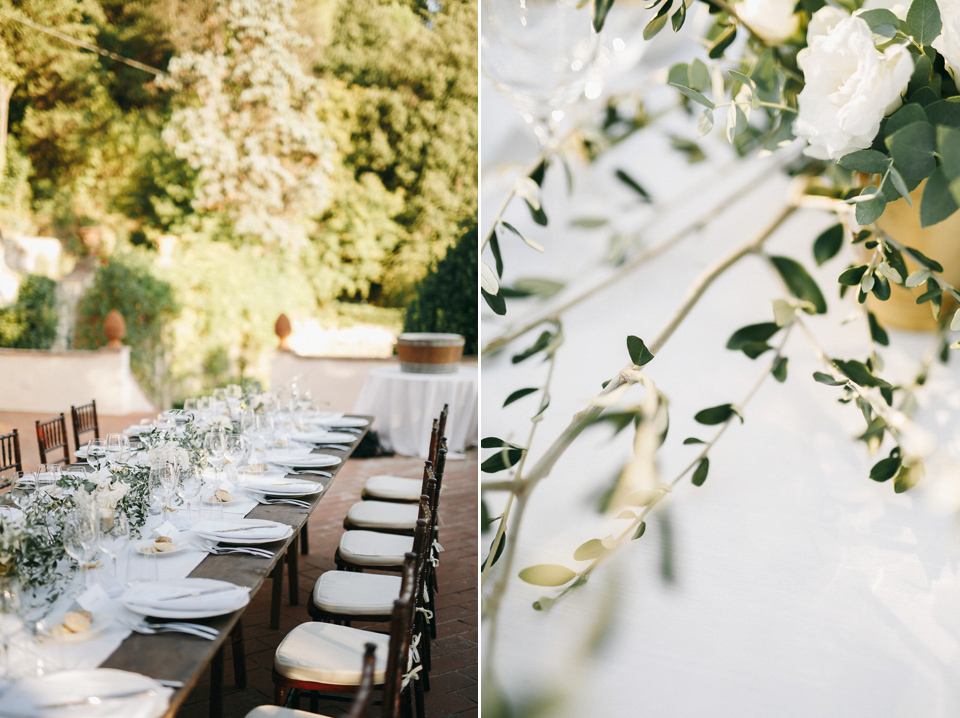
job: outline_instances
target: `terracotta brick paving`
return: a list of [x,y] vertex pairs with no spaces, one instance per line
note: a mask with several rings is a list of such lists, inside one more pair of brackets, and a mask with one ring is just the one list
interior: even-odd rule
[[[475,449],[467,452],[465,460],[447,461],[442,492],[440,540],[445,550],[437,573],[440,592],[437,597],[438,635],[432,646],[431,690],[425,694],[426,718],[469,717],[478,715],[477,668],[478,664],[477,523],[478,510],[477,497],[478,457]],[[342,520],[350,506],[359,499],[364,481],[374,474],[390,474],[420,478],[423,461],[407,457],[384,457],[349,460],[309,521],[310,555],[300,557],[300,606],[284,606],[279,632],[268,628],[270,581],[266,582],[243,616],[248,684],[242,691],[234,686],[232,657],[227,649],[224,701],[224,718],[241,718],[255,706],[272,703],[273,687],[271,676],[274,652],[282,637],[295,626],[310,619],[304,605],[320,573],[335,568],[333,555],[343,529]],[[0,412],[0,433],[8,433],[14,426],[20,430],[24,469],[31,470],[39,463],[34,421],[48,419],[53,415]],[[178,713],[176,718],[208,718],[208,675],[204,675]],[[117,432],[152,414],[136,414],[125,416],[99,416],[101,435]],[[319,712],[333,717],[345,715],[346,703],[339,701],[320,701]],[[354,624],[375,630],[385,630],[385,626]],[[73,432],[67,415],[68,432]],[[284,601],[287,602],[285,577]],[[308,700],[300,707],[308,709]]]

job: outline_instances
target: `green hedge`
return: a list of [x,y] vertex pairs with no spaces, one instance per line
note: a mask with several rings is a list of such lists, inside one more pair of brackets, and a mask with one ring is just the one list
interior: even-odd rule
[[167,328],[180,309],[171,285],[156,276],[151,266],[155,256],[143,250],[131,250],[113,254],[97,271],[92,285],[78,304],[74,346],[79,349],[94,349],[104,346],[103,321],[109,311],[115,309],[125,318],[127,335],[123,342],[131,346],[131,369],[145,391],[159,401],[165,381],[162,359]]
[[17,299],[11,306],[0,309],[0,346],[9,348],[28,349],[49,349],[55,341],[58,321],[56,295],[56,281],[43,276],[26,275],[20,287]]
[[445,332],[461,334],[465,337],[464,354],[477,354],[477,329],[478,237],[477,224],[474,220],[456,244],[449,249],[446,255],[419,284],[416,297],[406,308],[404,332]]

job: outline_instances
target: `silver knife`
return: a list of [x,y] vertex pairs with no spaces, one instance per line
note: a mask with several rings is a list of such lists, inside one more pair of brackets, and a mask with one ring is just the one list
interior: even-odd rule
[[163,601],[174,600],[218,593],[232,590],[238,586],[230,586],[228,587],[219,587],[185,593],[159,598],[158,600]]

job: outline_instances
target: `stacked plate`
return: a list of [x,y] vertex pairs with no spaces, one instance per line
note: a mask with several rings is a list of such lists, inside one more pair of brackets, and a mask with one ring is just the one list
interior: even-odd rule
[[224,520],[205,520],[198,523],[193,527],[193,531],[202,538],[224,543],[243,544],[251,544],[268,543],[286,538],[293,533],[293,528],[287,524],[261,519],[226,519]]
[[359,417],[341,416],[337,417],[312,418],[309,423],[319,426],[326,427],[334,431],[336,427],[352,428],[362,428],[368,426],[369,420]]
[[99,668],[97,669],[63,671],[16,681],[0,698],[0,716],[84,715],[99,718],[156,718],[166,712],[173,691],[143,675],[114,669]]
[[316,453],[309,453],[298,458],[285,460],[267,459],[274,464],[280,466],[294,469],[301,468],[318,468],[338,465],[342,462],[342,458],[330,454]]
[[144,616],[175,619],[196,619],[223,615],[241,609],[250,602],[249,588],[218,580],[201,578],[182,578],[168,580],[144,582],[132,585],[119,597],[119,601],[129,610]]
[[310,443],[352,443],[358,439],[360,435],[352,433],[322,430],[296,432],[290,436],[292,440]]
[[254,478],[246,476],[243,485],[247,490],[264,495],[301,496],[309,496],[319,493],[324,490],[324,485],[314,481],[282,477],[266,477]]

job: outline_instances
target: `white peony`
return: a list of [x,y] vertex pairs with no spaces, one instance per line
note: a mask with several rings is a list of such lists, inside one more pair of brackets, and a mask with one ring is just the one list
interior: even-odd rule
[[769,44],[779,44],[784,42],[796,32],[799,26],[799,18],[794,14],[795,0],[739,0],[736,4],[736,10],[739,17],[755,32]]
[[931,44],[944,58],[947,68],[955,78],[960,67],[960,0],[938,0],[938,5],[940,9],[942,24],[942,32]]
[[178,471],[182,471],[189,467],[190,463],[190,458],[188,452],[176,442],[172,441],[167,441],[158,444],[149,450],[148,455],[148,462],[150,466],[158,466],[164,464],[172,464]]
[[844,10],[830,6],[825,6],[819,10],[812,16],[808,25],[807,34],[807,46],[812,45],[814,38],[829,35],[841,21],[850,17],[850,14]]
[[877,133],[883,117],[899,107],[901,98],[913,71],[913,61],[905,47],[897,45],[889,47],[881,53],[875,48],[870,28],[862,18],[853,16],[841,20],[825,35],[814,36],[808,47],[798,53],[798,63],[804,74],[805,86],[798,97],[798,114],[793,128],[796,135],[809,141],[804,154],[817,158],[835,160],[852,151],[869,147]]

